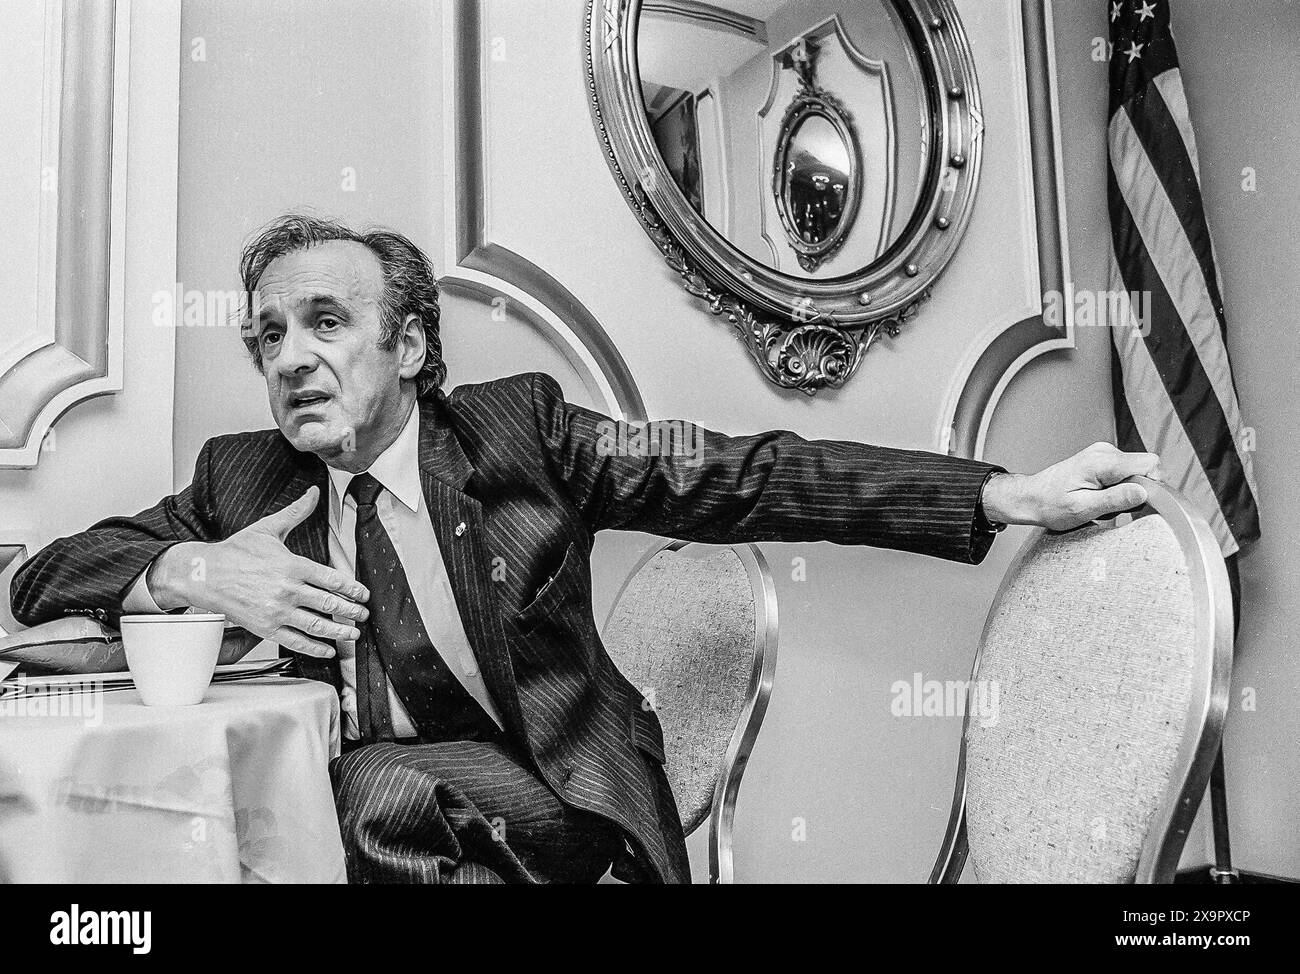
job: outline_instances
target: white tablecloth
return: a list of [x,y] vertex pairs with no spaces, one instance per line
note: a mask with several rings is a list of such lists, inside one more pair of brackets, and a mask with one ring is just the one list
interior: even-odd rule
[[71,715],[71,697],[51,698],[48,708],[59,714],[42,713],[28,701],[22,711],[11,701],[0,701],[0,881],[103,883],[160,882],[345,882],[343,854],[327,768],[339,745],[339,709],[335,691],[322,683],[276,677],[211,687],[202,705],[149,709],[134,690],[107,692],[82,705],[79,716]]

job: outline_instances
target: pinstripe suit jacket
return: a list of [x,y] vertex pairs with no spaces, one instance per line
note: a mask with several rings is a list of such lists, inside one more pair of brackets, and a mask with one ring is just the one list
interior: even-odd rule
[[[809,441],[784,430],[734,438],[702,430],[702,463],[680,456],[608,456],[596,447],[609,419],[564,401],[558,382],[538,372],[458,388],[421,401],[419,461],[424,494],[468,636],[511,736],[526,744],[546,782],[568,803],[600,814],[624,827],[634,843],[618,874],[633,879],[688,881],[683,833],[662,767],[664,742],[657,717],[607,657],[592,616],[589,555],[596,530],[624,528],[701,542],[820,541],[904,549],[972,564],[984,558],[991,538],[974,529],[980,489],[994,466],[962,459],[834,441]],[[56,540],[28,561],[13,579],[11,597],[15,618],[29,626],[80,611],[116,623],[128,585],[165,548],[182,541],[217,542],[294,501],[313,483],[328,497],[326,467],[315,455],[296,451],[276,429],[214,437],[201,450],[191,486],[133,517],[110,517],[78,535]],[[322,503],[285,541],[292,551],[327,565],[327,506]],[[337,662],[299,658],[299,673],[339,685]]]

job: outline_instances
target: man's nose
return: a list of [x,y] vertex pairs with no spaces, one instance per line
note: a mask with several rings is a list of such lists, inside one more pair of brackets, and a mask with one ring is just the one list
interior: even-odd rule
[[288,328],[282,336],[279,350],[275,360],[277,368],[283,376],[313,370],[317,364],[317,358],[310,337],[304,334],[304,329]]

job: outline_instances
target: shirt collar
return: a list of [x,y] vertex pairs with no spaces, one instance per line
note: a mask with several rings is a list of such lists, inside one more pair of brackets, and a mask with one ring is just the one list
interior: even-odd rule
[[[414,405],[398,437],[376,458],[367,471],[413,513],[417,511],[422,489],[419,470],[419,408]],[[332,488],[330,503],[331,516],[336,524],[341,521],[342,505],[348,486],[355,475],[348,471],[326,465]]]

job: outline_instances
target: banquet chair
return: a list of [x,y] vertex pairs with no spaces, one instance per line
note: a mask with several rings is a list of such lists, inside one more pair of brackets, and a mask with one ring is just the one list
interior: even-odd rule
[[969,686],[952,812],[930,883],[956,883],[968,858],[979,882],[1171,883],[1211,771],[1225,718],[1232,661],[1232,603],[1225,564],[1211,528],[1176,491],[1145,478],[1131,478],[1148,489],[1149,502],[1131,523],[1114,528],[1092,525],[1061,534],[1035,530],[1008,570],[987,618]]
[[708,549],[702,558],[682,553],[688,542],[669,541],[652,548],[634,568],[617,595],[602,631],[602,640],[618,668],[643,694],[645,706],[653,706],[663,722],[665,766],[686,835],[693,833],[708,817],[710,882],[733,882],[732,836],[738,789],[771,695],[777,648],[777,607],[772,577],[762,553],[752,544]]

